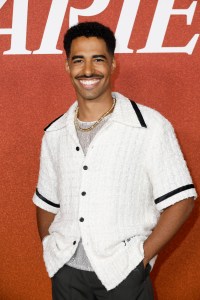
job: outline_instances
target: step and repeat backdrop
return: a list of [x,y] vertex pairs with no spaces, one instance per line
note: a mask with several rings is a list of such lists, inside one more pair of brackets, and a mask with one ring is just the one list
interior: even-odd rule
[[[185,0],[72,0],[0,0],[0,173],[0,236],[1,240],[0,253],[0,300],[51,300],[51,282],[47,276],[42,257],[42,248],[37,231],[35,209],[32,200],[38,176],[40,146],[44,127],[54,119],[65,112],[75,99],[75,94],[65,70],[66,57],[63,51],[63,35],[70,26],[82,21],[99,21],[110,27],[115,33],[117,40],[116,56],[117,69],[113,77],[113,90],[118,91],[139,103],[149,106],[161,112],[173,124],[196,187],[199,192],[200,179],[200,136],[199,131],[200,99],[200,9],[198,1]],[[155,299],[200,300],[199,280],[200,274],[199,203],[197,199],[193,212],[178,234],[160,254],[151,275],[155,290]]]

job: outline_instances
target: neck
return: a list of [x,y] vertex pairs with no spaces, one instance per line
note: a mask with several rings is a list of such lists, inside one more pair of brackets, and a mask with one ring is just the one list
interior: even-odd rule
[[107,97],[103,99],[83,100],[85,101],[78,100],[78,104],[79,108],[78,115],[79,120],[83,121],[87,122],[86,121],[90,122],[98,120],[99,118],[111,108],[113,104],[113,99],[111,94],[110,97]]

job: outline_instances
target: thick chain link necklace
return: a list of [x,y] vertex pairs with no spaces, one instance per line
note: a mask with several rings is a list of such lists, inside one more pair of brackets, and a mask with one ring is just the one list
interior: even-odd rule
[[79,108],[78,105],[75,111],[74,123],[77,129],[78,129],[82,131],[89,131],[96,127],[114,108],[116,103],[116,98],[113,98],[113,103],[110,109],[105,113],[93,124],[89,127],[88,128],[84,128],[80,127],[80,126],[78,122],[78,114]]

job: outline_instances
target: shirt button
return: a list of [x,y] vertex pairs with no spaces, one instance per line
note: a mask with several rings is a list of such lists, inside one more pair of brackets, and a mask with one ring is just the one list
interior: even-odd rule
[[83,196],[87,195],[86,194],[86,192],[84,191],[80,194]]
[[81,222],[85,221],[84,220],[84,218],[82,217],[78,220]]
[[81,150],[80,149],[77,145],[76,150],[77,151]]
[[73,244],[74,246],[76,243],[76,241],[74,241]]
[[88,169],[88,166],[83,166],[83,169],[86,170]]

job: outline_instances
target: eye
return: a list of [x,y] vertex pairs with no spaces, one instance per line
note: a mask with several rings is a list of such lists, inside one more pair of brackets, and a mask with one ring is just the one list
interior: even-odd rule
[[97,58],[93,61],[98,62],[103,62],[106,61],[102,58]]
[[83,62],[83,60],[81,59],[75,59],[77,60],[73,60],[74,65],[75,64],[79,64]]

